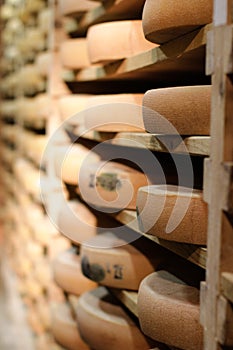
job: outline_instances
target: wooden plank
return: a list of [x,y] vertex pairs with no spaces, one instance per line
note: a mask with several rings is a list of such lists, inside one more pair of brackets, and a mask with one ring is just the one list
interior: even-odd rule
[[217,309],[218,313],[217,324],[217,337],[220,344],[228,347],[232,347],[233,345],[233,305],[228,302],[223,296],[218,297]]
[[212,25],[208,25],[203,28],[188,34],[181,38],[160,46],[148,51],[126,59],[112,63],[95,67],[95,66],[76,72],[65,71],[63,74],[63,79],[70,82],[73,81],[81,82],[88,81],[110,80],[126,78],[131,79],[153,79],[154,84],[159,81],[163,82],[166,75],[166,81],[172,81],[182,79],[187,82],[187,75],[188,73],[191,79],[194,72],[195,75],[203,78],[204,68],[204,58],[205,52],[204,48],[206,44],[206,36]]
[[114,296],[124,304],[137,318],[138,316],[137,303],[138,293],[133,291],[124,290],[118,289],[110,289],[110,292],[114,294]]
[[111,21],[131,19],[137,19],[141,18],[144,4],[145,0],[107,0],[100,4],[99,6],[83,15],[80,19],[76,20],[73,19],[73,26],[69,30],[69,24],[67,25],[67,29],[70,34],[77,36],[81,36],[85,35],[89,27],[95,24],[100,23]]
[[146,237],[156,243],[164,247],[180,256],[201,267],[205,269],[206,262],[207,252],[206,248],[200,247],[195,245],[182,243],[172,242],[161,239],[151,235],[145,234],[139,231],[137,220],[137,216],[136,211],[125,210],[113,215],[115,219],[123,224],[128,226],[132,229]]
[[232,304],[233,302],[233,273],[223,272],[221,276],[221,286],[223,294]]

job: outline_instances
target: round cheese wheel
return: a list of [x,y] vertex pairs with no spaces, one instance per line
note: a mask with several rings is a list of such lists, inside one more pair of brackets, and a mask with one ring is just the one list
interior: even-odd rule
[[27,65],[20,69],[19,74],[19,79],[21,86],[21,87],[25,93],[26,94],[33,94],[37,92],[43,91],[45,88],[45,81],[41,74],[40,75],[35,64],[29,64],[31,65]]
[[76,243],[81,243],[94,236],[98,233],[98,228],[97,217],[90,211],[86,205],[76,200],[77,201],[69,201],[62,204],[59,211],[58,220],[57,224],[59,231],[71,240]]
[[200,321],[199,292],[196,288],[186,285],[182,281],[165,271],[162,271],[153,273],[144,279],[140,286],[138,297],[138,311],[141,328],[145,334],[154,339],[181,349],[192,350],[203,349],[203,330]]
[[[152,260],[141,252],[132,245],[121,239],[118,239],[115,235],[110,236],[106,233],[101,235],[97,236],[86,242],[81,247],[81,259],[82,271],[85,276],[105,286],[124,289],[137,290],[142,279],[154,271],[157,266],[161,261],[161,257],[156,259],[156,255]],[[113,248],[100,248],[103,246],[107,246]]]
[[[188,86],[186,87],[178,87],[149,90],[145,95],[143,99],[143,116],[144,126],[147,131],[151,133],[164,134],[169,134],[178,133],[182,135],[210,135],[210,119],[211,97],[211,86]],[[176,128],[173,130],[170,126],[170,124]]]
[[[86,107],[87,102],[89,98],[89,95],[73,94],[72,95],[62,96],[58,101],[59,112],[60,112],[62,120],[66,120],[71,117],[76,116],[74,115],[78,114],[77,119],[77,123],[80,122],[80,124],[83,124],[84,118],[84,114],[79,112],[82,112]],[[76,122],[76,117],[75,120]]]
[[138,192],[137,203],[137,208],[139,216],[138,219],[141,231],[149,233],[163,239],[174,241],[201,245],[206,244],[207,236],[208,210],[207,205],[203,200],[202,191],[167,185],[154,185],[148,187],[140,188]]
[[51,30],[53,18],[53,9],[50,7],[46,7],[39,12],[38,17],[38,24],[40,31],[41,31],[46,35],[48,35],[49,31]]
[[120,349],[125,350],[138,350],[151,349],[147,339],[128,315],[117,302],[108,292],[104,287],[100,287],[84,294],[79,299],[77,310],[77,317],[79,330],[82,337],[90,347],[96,350],[116,350]]
[[1,116],[8,118],[14,118],[16,116],[17,104],[15,100],[11,101],[6,100],[2,100],[0,107],[0,110]]
[[81,69],[89,66],[90,64],[87,48],[87,40],[83,38],[80,38],[76,39],[70,39],[63,42],[60,47],[60,54],[62,65],[67,68],[72,69]]
[[213,4],[212,0],[201,0],[192,4],[189,0],[146,0],[143,12],[143,28],[145,36],[148,40],[158,43],[163,43],[182,35],[212,21]]
[[77,1],[75,0],[60,0],[59,3],[61,13],[63,16],[73,14],[78,15],[82,15],[83,13],[93,9],[97,7],[99,5],[98,4],[92,1],[88,0]]
[[88,279],[82,274],[81,270],[80,257],[76,254],[76,249],[72,248],[70,250],[60,253],[55,260],[53,264],[53,272],[54,278],[57,284],[65,291],[72,294],[76,295],[80,295],[85,292],[96,287],[96,283],[93,282]]
[[79,174],[79,185],[82,196],[86,202],[96,207],[121,209],[125,208],[132,209],[136,209],[136,197],[137,191],[140,187],[148,185],[147,176],[134,169],[119,163],[111,162],[99,162],[87,164],[87,161],[83,166]]
[[55,153],[55,169],[56,175],[60,178],[66,183],[76,185],[78,184],[79,174],[80,170],[85,159],[88,159],[88,162],[95,162],[99,160],[99,156],[93,152],[91,152],[85,147],[79,144],[70,145],[58,147],[57,151]]
[[144,131],[144,127],[143,122],[141,105],[142,105],[143,94],[118,94],[114,95],[102,95],[90,97],[87,99],[86,108],[84,113],[85,117],[85,126],[87,130],[92,129],[104,132],[140,132]]
[[36,62],[36,66],[39,73],[44,77],[48,77],[50,71],[52,67],[52,57],[53,57],[51,52],[46,52],[44,53],[40,53],[37,57]]
[[91,63],[100,63],[118,60],[126,58],[140,53],[151,49],[156,46],[146,40],[143,33],[142,24],[142,20],[134,20],[132,21],[117,21],[98,24],[93,26],[89,28],[87,35],[88,45],[88,50]]
[[52,313],[52,333],[56,341],[67,349],[70,350],[89,350],[88,346],[84,343],[79,334],[76,322],[71,316],[71,312],[68,306],[64,303],[60,304],[57,304],[55,308],[53,308]]

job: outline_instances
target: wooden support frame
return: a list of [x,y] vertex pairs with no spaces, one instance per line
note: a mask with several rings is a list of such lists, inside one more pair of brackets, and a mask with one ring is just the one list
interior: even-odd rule
[[206,66],[207,74],[212,75],[212,101],[211,124],[211,143],[210,160],[206,163],[205,176],[205,198],[209,205],[209,214],[207,256],[207,278],[201,289],[201,320],[205,330],[204,341],[204,350],[218,350],[225,346],[233,346],[232,336],[229,332],[229,324],[232,324],[232,316],[231,305],[228,300],[223,297],[222,292],[222,273],[233,273],[233,222],[231,217],[232,213],[232,172],[233,150],[233,107],[233,60],[232,56],[233,50],[233,0],[214,0],[214,26],[207,41],[207,62]]

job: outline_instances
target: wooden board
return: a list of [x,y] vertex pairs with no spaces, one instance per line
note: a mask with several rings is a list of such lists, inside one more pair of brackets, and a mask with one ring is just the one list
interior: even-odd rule
[[221,276],[221,286],[223,294],[232,304],[233,302],[233,273],[225,272],[223,272]]
[[144,37],[142,26],[142,22],[139,20],[132,21],[117,21],[98,24],[90,27],[87,34],[88,50],[91,63],[101,63],[114,61],[123,59],[140,53],[152,49],[155,45],[148,42]]
[[53,276],[56,282],[65,292],[77,295],[80,295],[85,292],[96,287],[96,283],[95,283],[88,279],[82,274],[81,268],[80,257],[77,255],[75,247],[70,249],[59,254],[56,258],[53,263]]
[[125,305],[137,318],[138,316],[137,305],[138,293],[133,291],[124,290],[116,289],[112,289],[111,287],[111,293],[113,293],[115,297]]
[[69,307],[64,303],[56,304],[52,309],[52,333],[57,342],[69,350],[74,350],[78,349],[83,350],[89,350],[88,346],[84,343],[79,334],[76,322],[72,317]]
[[211,95],[211,86],[187,86],[185,87],[178,87],[162,89],[158,89],[147,91],[143,99],[143,118],[145,130],[151,133],[171,134],[178,133],[182,135],[210,135],[210,117]]
[[196,28],[211,22],[212,18],[213,4],[211,0],[201,0],[194,4],[192,4],[187,0],[182,1],[182,3],[178,0],[175,1],[171,0],[146,0],[143,12],[143,26],[145,37],[152,42],[163,43],[178,37],[196,29]]
[[116,301],[107,291],[104,287],[100,287],[92,291],[84,294],[79,298],[77,309],[77,314],[80,333],[84,340],[88,343],[91,348],[95,348],[97,350],[121,349],[138,350],[150,349],[152,346],[132,320]]
[[61,61],[63,66],[69,69],[81,69],[89,66],[90,64],[88,53],[87,42],[87,40],[82,38],[77,38],[79,39],[70,39],[63,42],[60,47],[60,55]]
[[186,285],[180,280],[166,271],[159,271],[152,274],[145,278],[141,284],[138,295],[138,312],[140,325],[144,333],[154,339],[173,346],[183,349],[192,350],[203,350],[203,330],[199,322],[199,292],[196,288]]
[[148,179],[144,174],[127,166],[114,162],[96,162],[89,165],[85,164],[79,175],[79,184],[84,200],[88,203],[97,207],[121,209],[121,210],[125,208],[135,209],[136,205],[136,193],[141,186],[148,184]]
[[[180,242],[202,245],[206,245],[207,235],[207,224],[208,220],[207,207],[202,198],[202,192],[198,190],[191,190],[183,187],[160,185],[156,185],[139,189],[137,200],[137,206],[139,226],[142,232],[149,233],[164,239]],[[174,205],[177,205],[176,211],[173,213]],[[190,221],[193,224],[190,226]],[[173,221],[168,221],[172,219]]]
[[164,259],[158,250],[148,251],[147,255],[141,251],[132,244],[127,244],[127,240],[119,239],[116,235],[107,233],[95,237],[83,243],[81,250],[81,261],[82,271],[85,276],[93,281],[97,282],[104,286],[122,289],[134,290],[138,290],[140,283],[144,277],[153,272]]
[[115,95],[104,95],[89,97],[86,104],[86,109],[84,113],[85,117],[85,129],[91,129],[103,132],[133,132],[137,131],[140,132],[144,131],[142,119],[142,107],[141,109],[143,94],[117,94]]

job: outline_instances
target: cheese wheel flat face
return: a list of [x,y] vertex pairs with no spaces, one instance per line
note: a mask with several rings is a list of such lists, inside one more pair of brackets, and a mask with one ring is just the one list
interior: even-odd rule
[[60,178],[66,183],[74,185],[78,185],[79,174],[80,170],[85,159],[88,159],[90,162],[99,160],[99,156],[94,153],[95,152],[90,152],[87,148],[79,144],[73,144],[58,148],[55,155],[55,169],[56,175]]
[[134,323],[131,319],[111,295],[107,291],[104,287],[100,287],[84,294],[79,299],[77,310],[77,317],[79,330],[82,337],[91,348],[98,350],[120,350],[118,349],[127,350],[142,350],[151,348],[148,341]]
[[95,283],[88,279],[82,274],[81,270],[80,257],[76,253],[75,249],[71,249],[61,253],[55,260],[53,264],[53,272],[54,278],[57,284],[65,291],[72,294],[79,295],[87,291],[96,287],[96,283]]
[[182,349],[191,350],[203,349],[203,329],[200,323],[199,291],[195,288],[184,284],[178,279],[166,271],[162,271],[153,273],[144,279],[140,286],[138,297],[138,311],[140,324],[144,333],[156,340]]
[[147,41],[144,37],[142,26],[142,21],[138,20],[132,21],[117,21],[105,23],[98,24],[93,26],[89,29],[87,34],[88,46],[88,50],[91,63],[101,63],[113,61],[123,59],[151,49],[156,46]]
[[57,223],[59,231],[74,242],[80,243],[94,236],[98,233],[98,228],[97,219],[95,215],[90,211],[86,205],[78,201],[69,201],[62,204],[58,217],[58,223]]
[[163,43],[180,36],[212,21],[213,5],[212,0],[201,0],[194,3],[187,0],[146,0],[143,12],[143,28],[146,39],[156,43]]
[[203,200],[202,191],[189,189],[175,186],[155,185],[139,189],[137,200],[138,219],[141,231],[148,233],[167,240],[202,245],[206,245],[207,235],[208,211],[207,205]]
[[88,350],[89,348],[83,341],[80,336],[77,326],[76,321],[72,318],[70,308],[64,303],[62,304],[58,304],[53,308],[52,313],[52,333],[56,341],[67,349],[70,350]]
[[[90,246],[88,240],[81,248],[81,259],[82,271],[84,275],[92,280],[109,287],[134,290],[138,290],[139,285],[143,278],[153,272],[161,260],[152,261],[132,245],[129,244],[125,241],[121,240],[114,236],[110,237],[105,234],[101,234],[103,235],[97,236],[90,241]],[[108,246],[113,248],[101,248],[103,237]]]
[[72,69],[80,69],[88,67],[90,64],[87,48],[87,43],[86,39],[79,38],[77,39],[70,39],[63,42],[60,47],[60,54],[62,65],[67,68]]
[[[169,134],[178,133],[182,135],[210,135],[210,118],[211,96],[211,86],[188,86],[186,87],[178,87],[150,90],[145,93],[143,100],[143,120],[145,129],[150,133]],[[170,122],[173,127],[174,125],[174,131],[170,126]],[[166,123],[166,119],[169,123]]]
[[[73,95],[64,96],[59,99],[58,103],[59,111],[61,115],[62,120],[65,120],[78,114],[77,118],[75,118],[75,122],[76,120],[78,125],[79,122],[82,125],[84,121],[84,113],[79,113],[82,112],[86,108],[88,99],[89,100],[90,95],[72,94]],[[71,123],[72,121],[73,123],[73,117],[72,119]]]
[[59,1],[60,11],[63,16],[73,14],[78,15],[82,15],[83,13],[93,9],[97,7],[99,5],[98,4],[92,1],[88,0],[77,1],[75,0],[61,0]]
[[85,126],[87,130],[92,129],[104,132],[143,132],[144,128],[142,116],[142,104],[143,94],[116,94],[112,95],[104,95],[89,97],[86,104],[86,109],[84,113],[85,117]]
[[85,201],[98,208],[110,208],[121,209],[126,208],[131,209],[135,209],[136,205],[136,196],[138,189],[142,186],[148,185],[148,179],[144,174],[134,169],[119,163],[111,162],[98,162],[91,164],[85,163],[79,175],[79,184],[82,195]]

